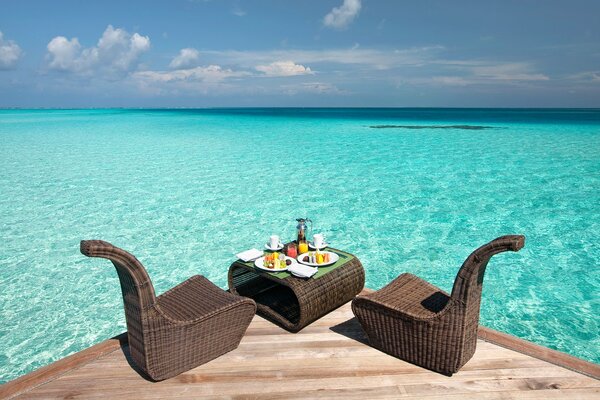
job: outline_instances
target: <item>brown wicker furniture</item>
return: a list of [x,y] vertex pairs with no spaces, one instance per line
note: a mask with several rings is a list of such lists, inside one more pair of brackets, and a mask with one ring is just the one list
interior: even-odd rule
[[131,357],[137,366],[152,379],[157,381],[169,378],[207,362],[236,348],[255,314],[256,307],[253,300],[227,293],[203,277],[198,275],[192,277],[157,297],[149,276],[141,263],[131,254],[106,242],[98,240],[83,240],[80,245],[81,253],[89,257],[100,257],[112,261],[118,273],[123,297]]
[[365,280],[364,270],[359,260],[355,257],[335,249],[327,249],[337,253],[342,257],[347,257],[348,261],[341,266],[317,278],[304,279],[291,276],[281,278],[247,265],[239,260],[233,263],[230,267],[228,276],[229,288],[232,293],[251,298],[257,303],[257,314],[291,332],[297,332],[316,320],[349,301],[363,289]]
[[465,261],[457,274],[451,295],[412,274],[404,273],[380,290],[366,295],[356,297],[352,303],[353,311],[366,333],[372,346],[389,354],[425,368],[447,375],[451,375],[459,370],[474,354],[476,347],[483,279],[487,264],[493,255],[506,251],[519,251],[524,245],[525,236],[511,235],[497,238],[474,251]]

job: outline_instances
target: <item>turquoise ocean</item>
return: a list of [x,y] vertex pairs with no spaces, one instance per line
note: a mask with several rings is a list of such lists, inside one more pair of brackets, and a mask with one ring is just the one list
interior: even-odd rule
[[493,258],[486,272],[481,313],[481,324],[600,364],[600,110],[472,109],[241,109],[155,110],[104,109],[100,110],[0,110],[0,382],[5,382],[125,331],[123,306],[116,272],[110,261],[83,257],[79,252],[80,239],[104,239],[135,254],[147,268],[158,294],[197,273],[226,289],[226,272],[236,253],[253,247],[261,248],[272,233],[292,240],[297,217],[310,217],[315,231],[324,233],[332,245],[356,254],[365,265],[367,287],[377,290],[403,272],[412,272],[448,291],[462,262],[475,248],[499,236],[513,233],[527,235],[526,247],[519,253],[504,253]]

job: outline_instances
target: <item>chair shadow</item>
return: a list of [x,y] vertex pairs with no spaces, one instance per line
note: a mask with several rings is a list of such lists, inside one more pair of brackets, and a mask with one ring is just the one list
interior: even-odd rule
[[335,326],[330,327],[329,329],[334,332],[347,337],[365,345],[370,345],[367,337],[356,317],[352,318]]
[[127,362],[132,369],[142,378],[149,382],[153,383],[157,382],[147,375],[136,365],[131,356],[130,349],[128,344],[127,335],[124,335],[124,338],[120,337],[116,337],[120,342],[120,347],[123,354]]

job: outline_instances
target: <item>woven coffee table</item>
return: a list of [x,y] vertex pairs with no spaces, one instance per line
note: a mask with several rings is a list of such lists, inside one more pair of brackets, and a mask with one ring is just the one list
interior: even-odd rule
[[311,278],[307,279],[295,277],[286,272],[272,273],[255,268],[253,262],[236,261],[229,267],[228,282],[229,289],[232,293],[251,298],[256,302],[258,314],[276,324],[291,332],[298,332],[306,326],[354,298],[364,288],[365,274],[362,265],[356,257],[349,253],[331,248],[324,249],[337,253],[340,257],[339,261],[331,266],[319,267],[319,272]]

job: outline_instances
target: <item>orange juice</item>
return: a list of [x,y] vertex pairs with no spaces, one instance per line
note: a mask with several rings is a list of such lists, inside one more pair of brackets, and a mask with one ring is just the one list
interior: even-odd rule
[[308,245],[306,241],[301,241],[298,246],[298,251],[300,254],[304,254],[304,253],[308,252]]

